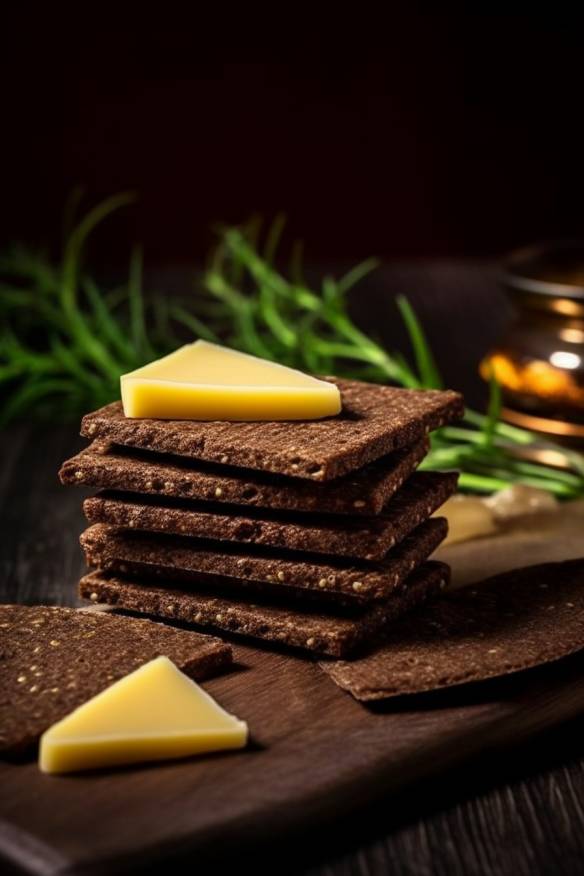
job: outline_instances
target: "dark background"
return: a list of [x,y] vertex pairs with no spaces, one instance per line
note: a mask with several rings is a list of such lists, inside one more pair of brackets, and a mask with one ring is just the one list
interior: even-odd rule
[[290,235],[303,238],[309,258],[317,262],[347,262],[374,254],[384,257],[493,255],[533,240],[583,233],[584,227],[582,21],[562,14],[456,14],[400,13],[390,3],[378,19],[362,6],[318,20],[317,11],[279,5],[255,20],[248,9],[217,8],[216,15],[193,3],[187,18],[165,3],[148,16],[145,5],[106,21],[104,9],[91,4],[68,9],[23,4],[3,18],[2,49],[4,120],[0,238],[58,244],[63,203],[75,184],[85,186],[87,204],[128,187],[139,193],[139,204],[113,220],[101,234],[103,261],[120,263],[133,239],[143,241],[150,266],[200,262],[212,242],[212,225],[217,222],[239,222],[255,211],[269,218],[281,209],[289,215]]
[[[363,3],[319,9],[275,4],[256,19],[248,6],[207,8],[191,3],[187,18],[169,3],[112,9],[88,3],[74,5],[17,3],[0,12],[0,68],[2,83],[0,246],[13,239],[59,247],[64,201],[76,185],[85,186],[85,206],[122,189],[135,189],[140,201],[111,219],[100,230],[91,251],[92,270],[123,269],[133,240],[145,243],[148,289],[183,287],[212,244],[215,222],[240,222],[256,211],[268,219],[281,209],[289,215],[290,236],[302,238],[313,265],[349,263],[376,253],[392,265],[369,278],[353,300],[361,321],[389,346],[407,344],[390,300],[392,294],[405,291],[421,316],[448,385],[462,389],[473,405],[484,401],[476,363],[498,338],[511,313],[498,285],[491,258],[532,240],[584,234],[583,21],[550,5],[546,13],[405,14],[385,3],[378,18]],[[581,728],[576,727],[469,771],[458,781],[451,775],[431,793],[424,786],[325,835],[312,873],[515,873],[577,873],[581,872],[582,804]],[[2,503],[20,525],[28,511],[44,525],[26,541],[2,540],[19,558],[26,601],[41,584],[52,602],[76,569],[54,579],[30,574],[31,562],[40,568],[38,542],[53,550],[53,519],[37,474],[42,463],[46,482],[55,485],[53,457],[33,430],[23,433],[32,455],[21,467],[35,483],[32,503],[15,475],[17,501]],[[483,792],[515,771],[516,782]],[[298,855],[312,856],[307,843],[297,843]]]

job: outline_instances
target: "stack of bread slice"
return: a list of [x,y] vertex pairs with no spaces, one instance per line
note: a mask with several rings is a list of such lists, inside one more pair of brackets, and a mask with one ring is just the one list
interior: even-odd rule
[[337,379],[344,407],[338,416],[320,420],[281,422],[208,422],[125,418],[119,401],[84,417],[81,434],[92,440],[88,447],[61,467],[62,483],[94,487],[101,491],[83,503],[89,526],[80,538],[91,572],[80,581],[80,594],[87,599],[163,619],[193,623],[199,628],[232,633],[329,657],[350,657],[391,633],[391,621],[445,587],[450,572],[444,564],[427,560],[447,534],[447,523],[434,513],[456,489],[457,473],[416,471],[429,449],[428,433],[463,415],[462,398],[455,392],[405,390]]

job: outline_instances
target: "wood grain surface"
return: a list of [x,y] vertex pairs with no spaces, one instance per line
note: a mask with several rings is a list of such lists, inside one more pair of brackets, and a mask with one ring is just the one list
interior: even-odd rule
[[[267,836],[285,836],[347,814],[390,793],[395,794],[414,780],[444,772],[482,752],[517,742],[584,711],[584,657],[516,678],[512,684],[486,685],[464,694],[393,704],[388,708],[367,709],[335,687],[316,665],[303,659],[239,646],[235,655],[239,670],[203,685],[229,711],[248,720],[252,737],[251,750],[152,766],[61,777],[41,775],[35,762],[1,765],[0,774],[3,799],[0,808],[0,850],[34,872],[53,875],[62,871],[115,873],[167,858],[178,846],[192,854],[219,855],[223,848]],[[37,860],[30,860],[31,846]]]
[[[250,721],[254,742],[252,751],[194,761],[85,777],[51,778],[40,776],[34,764],[3,765],[0,779],[1,847],[6,855],[37,873],[155,871],[161,859],[192,871],[194,861],[209,865],[244,855],[257,872],[446,874],[579,873],[584,857],[584,778],[580,721],[517,748],[511,758],[498,750],[579,713],[584,707],[583,662],[579,658],[502,683],[490,683],[464,695],[368,711],[332,685],[314,664],[284,655],[237,646],[238,672],[213,681],[208,688],[222,703]],[[83,528],[79,491],[63,490],[54,477],[58,463],[75,449],[71,429],[43,430],[17,427],[0,437],[0,477],[2,601],[74,603],[74,583],[83,568],[76,535]],[[456,769],[461,760],[473,767]]]

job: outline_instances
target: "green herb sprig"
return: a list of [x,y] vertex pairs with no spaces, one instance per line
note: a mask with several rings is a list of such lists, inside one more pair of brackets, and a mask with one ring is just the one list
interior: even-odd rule
[[[204,274],[202,285],[193,301],[142,294],[142,254],[138,248],[131,253],[127,282],[112,288],[100,287],[84,265],[84,248],[90,234],[109,214],[132,201],[131,194],[121,193],[95,206],[67,235],[61,259],[55,264],[47,255],[16,246],[0,259],[0,387],[6,399],[0,419],[4,423],[26,414],[70,419],[119,397],[119,376],[175,348],[188,333],[318,374],[336,374],[368,380],[393,383],[406,388],[442,388],[441,376],[418,318],[406,298],[398,297],[397,306],[412,346],[413,365],[398,351],[387,351],[353,322],[348,308],[350,290],[378,264],[372,259],[360,264],[339,279],[326,275],[317,291],[303,279],[300,247],[294,249],[288,278],[274,266],[284,222],[279,216],[262,238],[257,220],[242,228],[226,228]],[[459,468],[461,489],[488,493],[517,482],[539,487],[565,499],[584,494],[584,459],[577,453],[555,448],[570,464],[569,471],[520,458],[540,437],[500,421],[500,389],[493,379],[487,414],[468,410],[461,426],[444,427],[433,434],[431,451],[422,466],[432,469]]]
[[70,419],[119,397],[119,379],[121,374],[138,367],[176,346],[177,338],[165,325],[166,313],[159,301],[146,302],[142,290],[142,253],[138,247],[131,252],[128,276],[124,284],[108,289],[100,288],[83,265],[84,248],[91,233],[108,215],[135,200],[131,193],[121,193],[104,201],[88,212],[66,237],[61,259],[56,264],[44,253],[16,245],[0,257],[0,389],[5,399],[0,416],[0,425],[24,415]]
[[[399,351],[388,351],[356,326],[349,313],[349,293],[358,282],[378,265],[375,259],[366,260],[339,279],[328,276],[323,279],[320,291],[316,292],[306,283],[297,256],[287,279],[274,265],[275,252],[283,229],[283,219],[279,218],[270,229],[261,249],[257,222],[243,228],[227,228],[221,232],[221,240],[204,277],[204,286],[210,298],[220,305],[219,313],[229,328],[226,337],[228,343],[236,348],[318,374],[335,374],[382,382],[392,382],[406,388],[441,389],[443,381],[422,327],[408,299],[400,295],[395,302],[411,343],[414,363],[413,367]],[[570,464],[570,471],[523,460],[520,452],[542,440],[537,434],[507,424],[500,419],[501,395],[499,384],[493,379],[490,384],[490,397],[486,415],[467,409],[462,426],[447,426],[432,434],[432,450],[421,467],[429,469],[459,468],[461,472],[460,489],[476,492],[492,492],[517,482],[547,490],[561,498],[570,498],[584,493],[584,457],[563,448],[557,449]]]

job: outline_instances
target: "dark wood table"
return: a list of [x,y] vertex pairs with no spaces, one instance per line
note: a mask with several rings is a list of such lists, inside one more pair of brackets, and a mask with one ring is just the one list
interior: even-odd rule
[[[403,874],[453,876],[473,874],[521,876],[540,874],[581,874],[584,870],[584,716],[503,756],[486,755],[482,762],[417,786],[398,796],[308,833],[271,844],[268,836],[260,847],[230,850],[236,866],[243,861],[254,872],[341,875],[357,874]],[[75,604],[75,583],[84,568],[76,537],[83,527],[79,491],[62,489],[55,475],[61,461],[80,447],[75,424],[47,427],[15,425],[0,435],[0,599],[5,602]],[[428,266],[413,269],[405,267],[386,277],[388,289],[407,285],[415,301],[433,312],[432,333],[440,334],[440,324],[446,317],[445,296],[454,296],[460,301],[469,287],[475,288],[477,301],[484,295],[499,296],[490,275],[468,266],[446,266],[439,275]],[[480,324],[467,342],[461,359],[475,359],[496,329]],[[378,284],[367,320],[389,318],[390,302]],[[447,371],[456,376],[455,352],[450,351]],[[213,862],[197,861],[198,868],[209,873]],[[497,331],[505,309],[500,305],[495,322]],[[185,872],[193,871],[193,860],[183,862]],[[469,305],[471,312],[479,305],[475,299]],[[475,392],[472,377],[465,380]]]

